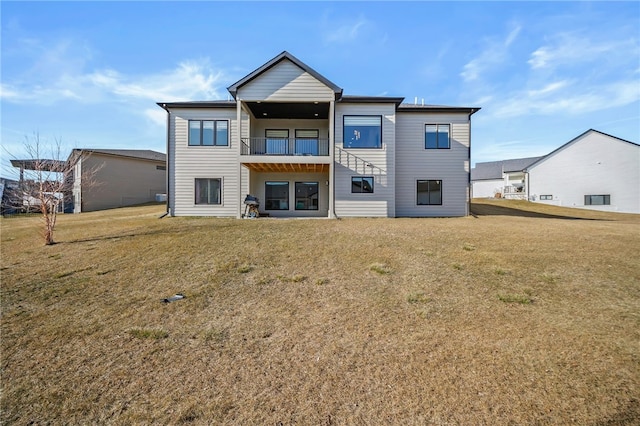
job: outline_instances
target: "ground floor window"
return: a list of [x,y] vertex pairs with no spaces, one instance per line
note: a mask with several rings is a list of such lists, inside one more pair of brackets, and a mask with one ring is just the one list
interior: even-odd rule
[[552,200],[553,198],[553,196],[551,195],[540,195],[540,200]]
[[295,210],[318,210],[318,194],[319,186],[318,182],[295,182]]
[[442,180],[417,180],[417,205],[442,205]]
[[373,177],[361,176],[356,177],[352,177],[352,181],[351,190],[352,193],[374,193],[374,181]]
[[214,179],[195,179],[195,204],[221,204],[221,179],[216,178]]
[[585,195],[584,202],[585,205],[610,205],[610,195]]
[[269,182],[265,182],[265,210],[289,210],[289,182]]

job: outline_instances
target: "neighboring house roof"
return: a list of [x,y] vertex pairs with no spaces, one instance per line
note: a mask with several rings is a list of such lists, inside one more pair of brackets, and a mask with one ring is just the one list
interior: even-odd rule
[[622,142],[629,143],[633,145],[640,146],[639,144],[604,133],[593,129],[589,129],[580,135],[559,147],[550,153],[544,156],[505,160],[489,162],[477,163],[475,168],[471,169],[471,181],[481,180],[502,179],[502,172],[512,172],[527,171],[564,149],[570,145],[593,133],[597,133],[617,140]]
[[335,99],[339,99],[342,95],[342,89],[327,79],[312,68],[295,57],[287,51],[283,51],[282,53],[227,88],[233,97],[236,98],[237,90],[241,87],[284,60],[289,60],[304,71],[308,73],[321,82],[333,90],[335,94]]
[[528,171],[542,162],[551,157],[560,151],[575,143],[590,134],[595,133],[609,137],[616,140],[634,145],[640,147],[640,145],[636,143],[593,129],[589,129],[573,139],[566,143],[545,156],[541,157],[536,161],[530,164],[526,167],[525,171]]
[[502,179],[503,172],[516,172],[523,171],[531,164],[544,157],[530,157],[528,158],[513,159],[498,161],[477,163],[475,168],[471,168],[471,180],[481,180]]
[[15,167],[27,170],[56,171],[62,170],[66,163],[66,161],[57,160],[51,159],[12,159],[10,161],[12,166]]
[[89,148],[85,149],[74,149],[73,151],[77,153],[81,151],[90,153],[111,155],[115,156],[128,157],[132,158],[156,161],[166,161],[166,154],[158,152],[151,150],[143,150],[121,149],[96,149]]

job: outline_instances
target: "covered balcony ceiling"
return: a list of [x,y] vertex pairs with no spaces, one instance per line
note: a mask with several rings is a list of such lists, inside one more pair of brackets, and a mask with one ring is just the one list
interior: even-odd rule
[[296,103],[266,102],[246,102],[246,104],[256,118],[261,119],[328,119],[329,111],[329,103],[315,102]]
[[245,163],[244,166],[255,172],[273,172],[296,173],[318,173],[322,172],[326,173],[329,172],[329,164],[311,164],[289,163]]

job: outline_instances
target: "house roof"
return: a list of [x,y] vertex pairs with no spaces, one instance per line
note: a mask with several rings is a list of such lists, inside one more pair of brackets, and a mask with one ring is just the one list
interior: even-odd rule
[[401,104],[405,97],[395,97],[373,96],[366,96],[348,95],[344,95],[337,101],[343,103],[393,103],[397,106]]
[[544,157],[529,157],[527,158],[522,158],[488,162],[476,163],[476,167],[471,169],[471,180],[479,180],[502,179],[502,172],[516,172],[523,171],[531,164]]
[[96,149],[88,148],[86,149],[74,149],[73,151],[77,153],[81,151],[84,152],[117,156],[156,161],[166,161],[166,154],[150,150],[121,149]]
[[289,60],[304,71],[308,73],[321,82],[333,90],[335,94],[335,99],[339,99],[342,95],[342,89],[327,79],[312,68],[298,59],[287,51],[283,51],[283,52],[249,74],[227,88],[235,100],[238,89],[284,60]]
[[590,134],[595,133],[611,138],[615,140],[634,145],[640,147],[640,145],[634,142],[623,139],[600,131],[593,129],[589,129],[573,139],[559,147],[550,153],[545,156],[541,157],[536,161],[530,164],[526,167],[526,171],[534,167],[557,153]]
[[168,111],[168,109],[173,108],[236,108],[236,101],[215,100],[213,101],[193,101],[171,102],[157,102],[157,105]]
[[480,107],[458,107],[454,106],[434,105],[428,105],[416,104],[402,103],[397,106],[397,111],[402,112],[465,112],[471,114],[473,114],[481,109]]

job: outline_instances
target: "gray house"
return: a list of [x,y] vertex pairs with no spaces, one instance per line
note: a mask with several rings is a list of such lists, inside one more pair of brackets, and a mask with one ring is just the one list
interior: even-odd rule
[[277,217],[337,217],[360,216],[393,217],[463,216],[468,214],[471,116],[480,108],[408,104],[400,97],[349,96],[339,87],[286,51],[228,87],[233,101],[158,102],[167,112],[168,213],[175,216],[188,215],[242,217],[245,196],[250,193],[260,200],[259,213]]
[[106,149],[74,149],[67,160],[75,163],[74,167],[72,193],[74,213],[108,209],[156,201],[156,194],[166,194],[166,155],[152,150]]
[[[545,156],[536,158],[509,160],[498,162],[478,163],[472,172],[473,197],[492,197],[497,194],[506,198],[521,198],[554,205],[617,212],[640,213],[640,145],[596,130],[590,129]],[[513,180],[521,182],[518,187],[514,187]],[[502,170],[501,174],[497,173],[501,164]]]

